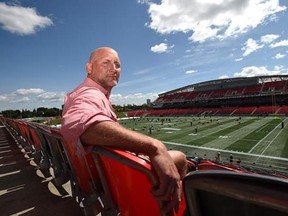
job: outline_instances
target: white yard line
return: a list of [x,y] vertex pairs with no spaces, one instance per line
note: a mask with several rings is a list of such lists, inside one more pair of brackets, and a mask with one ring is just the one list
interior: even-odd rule
[[273,156],[262,155],[249,153],[239,152],[232,151],[221,149],[213,148],[198,146],[187,145],[185,144],[171,142],[163,141],[163,143],[171,144],[173,145],[186,147],[191,148],[195,148],[207,150],[218,151],[222,152],[231,153],[231,154],[236,153],[242,155],[247,155],[257,157],[267,158],[271,159],[275,159],[279,160],[286,161],[288,162],[288,158],[277,157]]
[[282,131],[283,130],[279,131],[277,135],[273,138],[262,152],[261,155],[265,154],[264,153],[270,146],[279,135]]
[[[271,131],[263,138],[255,145],[254,144],[253,148],[249,149],[251,150],[247,152],[250,153],[259,145],[260,145],[263,140],[264,140],[272,133],[278,128],[281,126],[281,123],[280,123]],[[277,138],[282,131],[282,129],[271,142],[270,140],[270,142],[268,146],[269,147],[273,141]],[[261,156],[264,152],[265,150],[266,152],[267,146],[261,154]]]

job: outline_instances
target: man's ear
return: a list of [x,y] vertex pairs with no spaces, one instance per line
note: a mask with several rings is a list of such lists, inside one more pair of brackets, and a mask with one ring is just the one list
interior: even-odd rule
[[89,62],[87,62],[86,65],[86,71],[88,75],[92,73],[92,64]]

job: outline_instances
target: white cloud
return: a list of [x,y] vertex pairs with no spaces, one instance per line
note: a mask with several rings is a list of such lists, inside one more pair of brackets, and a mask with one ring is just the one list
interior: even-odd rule
[[278,37],[279,39],[279,35],[272,34],[268,34],[261,37],[259,41],[253,40],[255,39],[250,38],[246,41],[244,45],[241,49],[243,51],[244,51],[243,55],[244,57],[249,55],[257,50],[262,48],[266,46],[266,45],[270,47],[270,48],[274,48],[282,46],[288,46],[288,40],[281,40],[283,41],[273,43]]
[[277,53],[274,58],[276,59],[280,59],[285,57],[286,55],[279,53]]
[[279,38],[279,35],[272,34],[268,34],[261,37],[261,42],[266,43],[264,44],[271,43],[278,38]]
[[63,102],[63,101],[65,94],[64,92],[59,92],[61,93],[55,92],[45,92],[37,96],[37,98],[42,100],[43,101],[53,101],[51,102],[55,101],[53,102],[58,101]]
[[132,74],[138,76],[139,75],[143,75],[148,74],[152,71],[155,70],[155,67],[151,67],[149,68],[145,68],[135,72]]
[[219,0],[215,1],[201,0],[180,0],[161,0],[160,4],[154,3],[148,3],[149,7],[148,11],[151,19],[150,23],[145,24],[149,27],[159,33],[166,34],[177,32],[184,32],[182,33],[193,32],[189,39],[196,42],[203,42],[208,39],[216,38],[221,39],[233,36],[247,32],[250,28],[255,28],[268,20],[274,20],[276,13],[286,10],[286,6],[280,6],[278,0]]
[[150,50],[155,53],[165,53],[170,52],[170,51],[174,46],[175,45],[171,45],[169,48],[168,45],[165,43],[161,43],[157,45],[154,45],[153,48],[152,46]]
[[271,44],[270,47],[273,48],[277,47],[288,46],[288,40],[282,40],[282,41]]
[[48,92],[42,89],[36,88],[29,88],[25,89],[17,89],[16,91],[4,94],[0,94],[0,101],[3,103],[0,103],[0,111],[2,110],[13,109],[28,109],[33,110],[31,109],[37,108],[41,106],[50,107],[59,107],[59,109],[64,102],[64,100],[65,92]]
[[137,3],[142,4],[147,4],[151,1],[149,0],[137,0]]
[[184,73],[186,74],[192,74],[198,72],[195,70],[189,70]]
[[119,105],[130,104],[141,105],[147,102],[147,99],[149,99],[152,101],[156,100],[157,96],[158,98],[158,93],[145,93],[147,94],[140,93],[136,93],[134,94],[130,94],[125,96],[120,94],[112,94],[111,96],[111,100],[113,104]]
[[9,32],[21,35],[27,35],[36,33],[37,30],[49,26],[53,25],[53,23],[51,19],[47,17],[43,16],[37,14],[37,12],[35,8],[31,8],[13,5],[8,5],[5,3],[0,2],[0,21],[1,27],[5,30],[9,31]]
[[230,77],[227,75],[222,75],[218,78],[221,79],[225,79]]
[[5,95],[0,95],[0,101],[4,102],[7,101],[8,97]]
[[240,49],[244,51],[243,56],[247,56],[259,49],[263,47],[265,45],[261,45],[257,44],[257,43],[254,39],[250,38],[245,42],[245,46],[241,48],[243,49]]
[[[285,67],[282,65],[275,65],[274,68],[274,70],[283,71],[284,70],[285,72]],[[288,68],[287,67],[287,69],[288,69]]]
[[118,87],[123,87],[138,86],[138,87],[154,81],[156,81],[154,80],[158,78],[150,75],[148,76],[143,76],[139,77],[136,79],[128,80],[130,81],[120,82],[118,85]]
[[26,96],[25,97],[19,98],[14,98],[16,99],[9,101],[12,103],[23,103],[30,102],[30,98]]
[[261,76],[274,75],[278,75],[282,74],[282,75],[287,73],[287,69],[281,68],[274,68],[274,70],[269,70],[264,66],[259,67],[253,66],[249,66],[251,67],[244,67],[242,70],[242,71],[234,73],[234,77],[248,77]]
[[40,94],[46,91],[42,90],[44,89],[36,88],[30,88],[28,89],[18,89],[14,92],[17,94],[21,95],[34,94]]

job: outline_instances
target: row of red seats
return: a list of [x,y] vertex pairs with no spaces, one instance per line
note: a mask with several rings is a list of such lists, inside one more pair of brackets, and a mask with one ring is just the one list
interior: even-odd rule
[[[65,141],[57,129],[29,122],[4,118],[0,119],[23,148],[30,153],[41,170],[44,173],[48,176],[51,168],[53,169],[53,182],[58,188],[70,180],[72,195],[82,208],[85,215],[97,215],[100,211],[102,216],[119,215],[146,216],[144,215],[161,216],[161,207],[163,204],[154,199],[150,192],[152,188],[158,186],[158,180],[149,161],[139,157],[135,154],[121,150],[112,148],[105,148],[96,146],[91,150],[87,150],[82,145],[75,146]],[[183,215],[185,210],[185,201],[183,196],[183,201],[178,212],[170,212],[171,216]]]
[[149,115],[150,116],[159,116],[182,115],[200,115],[204,114],[209,115],[265,115],[270,114],[287,115],[288,113],[288,106],[262,106],[258,107],[252,106],[254,107],[232,107],[210,108],[198,108],[172,109],[150,110],[144,110],[128,111],[127,114],[128,117],[141,117]]
[[186,92],[177,92],[165,95],[165,94],[158,97],[156,101],[154,102],[159,103],[174,102],[178,101],[201,100],[201,98],[206,98],[204,99],[213,98],[226,97],[238,95],[255,95],[267,92],[285,92],[286,90],[287,81],[275,81],[271,82],[267,82],[262,84],[254,85],[253,86],[229,88],[213,90],[209,90]]

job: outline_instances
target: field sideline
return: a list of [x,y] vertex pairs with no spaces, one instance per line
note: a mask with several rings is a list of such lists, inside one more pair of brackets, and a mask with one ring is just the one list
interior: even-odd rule
[[158,139],[164,142],[169,149],[177,149],[182,151],[188,155],[201,158],[206,158],[214,160],[217,152],[221,152],[221,158],[223,162],[229,162],[229,157],[233,155],[233,163],[241,161],[242,166],[248,165],[251,167],[268,169],[282,171],[288,174],[288,118],[284,117],[231,117],[204,116],[200,117],[149,117],[120,120],[120,124],[127,128],[131,129]]

